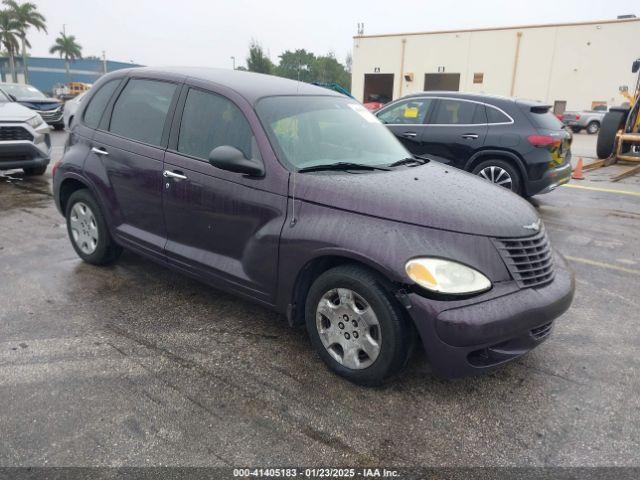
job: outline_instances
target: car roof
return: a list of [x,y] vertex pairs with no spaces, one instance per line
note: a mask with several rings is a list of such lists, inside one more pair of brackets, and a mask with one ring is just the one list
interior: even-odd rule
[[307,83],[270,75],[228,69],[197,67],[141,67],[122,70],[118,70],[115,74],[134,76],[151,77],[161,79],[178,79],[187,80],[191,79],[229,88],[233,90],[251,103],[255,103],[258,99],[269,96],[298,95],[331,96],[349,98],[341,94],[326,88],[312,85]]
[[414,97],[422,97],[426,96],[458,98],[463,99],[478,101],[491,104],[497,106],[513,104],[517,104],[525,107],[542,106],[550,107],[548,105],[536,100],[523,99],[498,95],[490,94],[473,93],[454,91],[426,91],[409,94],[401,98],[407,99]]

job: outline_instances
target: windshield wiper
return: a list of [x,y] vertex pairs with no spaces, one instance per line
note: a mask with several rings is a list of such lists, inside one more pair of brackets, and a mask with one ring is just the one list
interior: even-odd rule
[[385,167],[368,165],[349,162],[335,162],[337,163],[326,164],[304,167],[298,170],[299,173],[318,171],[335,170],[379,170],[388,171],[389,169]]
[[388,167],[394,167],[402,165],[410,164],[414,164],[421,165],[425,164],[430,160],[419,155],[415,155],[410,157],[406,157],[390,164]]

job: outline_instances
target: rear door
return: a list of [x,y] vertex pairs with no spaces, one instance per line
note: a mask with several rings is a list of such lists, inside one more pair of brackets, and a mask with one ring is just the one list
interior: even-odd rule
[[111,191],[115,232],[122,242],[131,244],[154,256],[162,258],[166,235],[162,211],[163,161],[173,110],[178,97],[179,87],[177,83],[154,79],[131,78],[122,89],[112,106],[110,116],[102,119],[100,128],[93,137],[91,156],[93,161],[102,162]]
[[463,168],[474,152],[481,148],[484,144],[488,128],[485,106],[483,103],[455,98],[438,97],[436,101],[433,114],[425,127],[422,138],[424,152],[440,157],[445,163],[450,164],[459,168]]
[[427,153],[423,140],[425,128],[425,122],[430,118],[434,103],[433,99],[429,98],[410,98],[389,106],[376,114],[382,123],[386,125],[406,147],[412,153],[418,155]]
[[239,106],[227,97],[211,90],[192,87],[183,93],[175,122],[169,149],[166,154],[164,167],[166,174],[163,199],[164,215],[167,232],[166,257],[172,264],[214,285],[243,294],[269,304],[274,304],[276,290],[279,235],[285,220],[287,200],[286,196],[271,191],[268,170],[265,177],[250,177],[216,168],[208,162],[210,151],[219,146],[232,146],[243,152],[245,157],[263,161],[250,122]]

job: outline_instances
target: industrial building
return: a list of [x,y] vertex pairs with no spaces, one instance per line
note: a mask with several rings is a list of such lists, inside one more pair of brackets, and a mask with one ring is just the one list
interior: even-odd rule
[[359,35],[354,38],[352,73],[352,94],[362,102],[388,101],[410,93],[429,90],[449,90],[504,95],[541,101],[554,106],[554,111],[589,109],[599,104],[618,105],[625,101],[619,90],[635,86],[631,63],[640,56],[640,19],[634,17],[588,22],[410,33],[370,35]]
[[[69,75],[67,73],[64,58],[28,57],[27,63],[29,83],[43,92],[51,94],[55,87],[71,82],[93,83],[106,72],[138,66],[137,64],[96,59],[80,59],[71,61]],[[12,82],[8,57],[0,57],[0,76],[3,82]],[[24,83],[22,57],[16,57],[15,60],[18,83]]]

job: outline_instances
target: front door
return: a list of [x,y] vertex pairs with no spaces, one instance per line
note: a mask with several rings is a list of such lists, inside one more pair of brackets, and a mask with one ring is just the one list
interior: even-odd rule
[[260,154],[249,123],[238,107],[225,97],[208,91],[192,88],[187,92],[178,137],[165,156],[163,198],[164,215],[167,232],[166,254],[170,263],[219,287],[244,294],[273,305],[276,291],[279,235],[285,219],[287,200],[285,196],[267,191],[262,178],[253,178],[215,168],[208,162],[209,152],[219,146],[228,145],[237,148],[248,158],[261,159]]
[[432,107],[434,103],[432,99],[426,98],[411,98],[392,105],[382,110],[376,114],[382,123],[386,125],[411,153],[418,155],[426,153],[423,142],[423,135],[425,122],[430,115]]
[[473,153],[483,146],[488,129],[486,113],[484,104],[460,99],[446,98],[439,98],[436,103],[434,112],[424,130],[422,138],[424,152],[434,155],[446,163],[463,169]]
[[116,234],[123,243],[130,243],[152,255],[162,257],[166,235],[162,210],[162,179],[164,147],[170,126],[170,112],[178,90],[178,85],[168,82],[143,79],[130,79],[115,102],[110,119],[102,130],[98,130],[94,136],[91,154],[96,160],[102,162],[107,174],[115,207],[114,217]]

